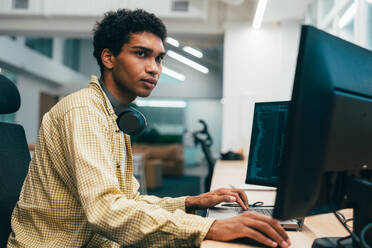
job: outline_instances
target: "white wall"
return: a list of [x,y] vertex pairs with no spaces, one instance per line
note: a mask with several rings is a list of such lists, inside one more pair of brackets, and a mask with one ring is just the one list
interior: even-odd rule
[[80,73],[85,74],[83,75],[89,76],[93,74],[98,76],[100,75],[100,71],[99,66],[96,60],[93,55],[93,49],[94,51],[93,42],[91,39],[81,39],[80,44],[80,54],[79,69]]
[[[186,75],[186,80],[182,82],[168,83],[162,82],[161,78],[159,79],[159,83],[152,93],[152,97],[164,97],[187,98],[209,98],[220,99],[222,96],[222,78],[221,71],[217,71],[213,68],[210,68],[209,74],[204,74],[187,66],[179,64],[179,61],[177,67],[177,63],[167,63],[164,64],[171,69]],[[167,65],[171,64],[171,66]]]
[[243,148],[247,154],[249,149],[254,105],[255,102],[264,101],[272,101],[289,100],[291,96],[295,68],[298,48],[300,25],[296,22],[287,22],[279,24],[268,24],[257,30],[252,29],[250,24],[244,23],[230,23],[226,24],[224,51],[223,92],[223,98],[225,103],[223,107],[222,146],[222,151],[233,150],[237,150]]
[[31,76],[23,74],[17,74],[17,87],[20,93],[21,97],[21,106],[16,115],[16,122],[24,127],[28,144],[29,143],[36,143],[37,135],[39,127],[39,97],[41,92],[48,93],[52,95],[56,94],[58,88],[40,79],[35,78]]
[[[39,126],[39,97],[41,92],[48,93],[51,95],[58,95],[62,85],[73,85],[81,81],[88,83],[88,78],[68,68],[61,64],[62,54],[60,53],[55,59],[51,59],[25,46],[22,39],[14,41],[6,37],[0,37],[0,66],[5,68],[16,75],[17,87],[21,96],[21,105],[20,109],[16,114],[16,122],[22,125],[25,130],[28,143],[35,143],[37,138],[37,134]],[[62,49],[62,42],[59,38],[55,47]]]
[[[202,125],[199,121],[199,119],[204,120],[207,124],[209,132],[213,140],[213,144],[211,148],[212,153],[214,158],[218,157],[221,150],[221,138],[222,116],[222,108],[220,100],[206,99],[192,99],[188,101],[186,116],[186,126],[187,132],[185,136],[185,145],[186,149],[194,147],[192,136],[192,132],[194,132],[202,129]],[[191,159],[195,159],[196,162],[202,160],[200,159],[205,159],[204,154],[202,154],[200,144],[196,149],[195,158],[188,158]]]

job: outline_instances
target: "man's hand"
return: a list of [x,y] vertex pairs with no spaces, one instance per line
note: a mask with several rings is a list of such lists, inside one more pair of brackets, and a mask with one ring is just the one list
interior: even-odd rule
[[279,247],[279,246],[284,248],[289,247],[291,243],[288,236],[277,220],[267,216],[252,211],[250,212],[246,212],[238,216],[222,220],[216,220],[212,225],[207,234],[205,238],[207,239],[221,241],[226,241],[244,237],[248,237],[268,246],[273,247]]
[[197,209],[204,209],[212,207],[222,202],[237,202],[244,210],[248,209],[248,200],[246,195],[244,191],[240,189],[221,188],[221,189],[214,190],[200,195],[196,196],[187,197],[185,203],[187,211],[191,211]]

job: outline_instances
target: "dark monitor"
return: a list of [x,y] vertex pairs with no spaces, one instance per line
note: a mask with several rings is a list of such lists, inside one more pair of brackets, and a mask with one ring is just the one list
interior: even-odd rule
[[279,173],[278,172],[284,145],[285,130],[287,125],[288,113],[288,109],[289,101],[282,101],[280,102],[265,102],[255,103],[251,138],[246,181],[247,184],[255,184],[267,186],[277,186]]
[[[319,213],[330,212],[347,207],[352,207],[354,211],[353,229],[356,236],[360,236],[362,229],[372,222],[372,52],[310,26],[303,26],[302,30],[292,97],[289,109],[288,124],[282,160],[280,166],[279,181],[274,212],[274,217],[280,219],[287,219],[306,216]],[[370,227],[365,236],[371,246],[372,232]],[[354,241],[354,246],[358,246],[358,241]]]

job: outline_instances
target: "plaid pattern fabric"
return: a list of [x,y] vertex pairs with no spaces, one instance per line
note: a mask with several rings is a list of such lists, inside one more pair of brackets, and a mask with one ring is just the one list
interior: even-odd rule
[[[160,198],[153,196],[139,195],[138,190],[139,184],[133,176],[132,167],[132,155],[129,137],[118,130],[114,110],[99,85],[97,77],[92,76],[89,86],[64,98],[45,115],[42,122],[34,155],[30,163],[29,170],[22,189],[19,200],[14,209],[12,216],[12,232],[9,237],[8,247],[70,247],[118,247],[122,245],[126,247],[186,247],[199,246],[214,220],[185,213],[185,197],[175,198]],[[125,174],[121,169],[124,160],[125,162]],[[124,149],[126,158],[122,158]]]

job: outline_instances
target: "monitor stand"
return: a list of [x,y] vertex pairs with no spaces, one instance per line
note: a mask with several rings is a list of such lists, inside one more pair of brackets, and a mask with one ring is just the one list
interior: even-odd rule
[[[339,247],[337,242],[341,238],[339,237],[329,237],[325,238],[321,238],[315,239],[313,243],[312,248],[335,248]],[[353,248],[352,241],[351,237],[346,240],[342,241],[341,240],[342,247],[347,248]]]
[[[362,230],[367,225],[372,222],[372,182],[365,179],[357,178],[350,178],[348,186],[349,190],[347,195],[348,199],[348,203],[353,207],[353,232],[357,235],[358,239]],[[333,238],[335,237],[329,237],[325,238],[321,238],[314,240],[312,248],[335,248],[339,247],[337,242],[341,237]],[[358,247],[362,247],[355,243],[353,247],[353,242],[351,238],[341,241],[343,247],[349,248]],[[365,238],[367,239],[367,242],[370,246],[372,242],[372,237],[367,234]],[[368,233],[372,232],[370,229]]]

